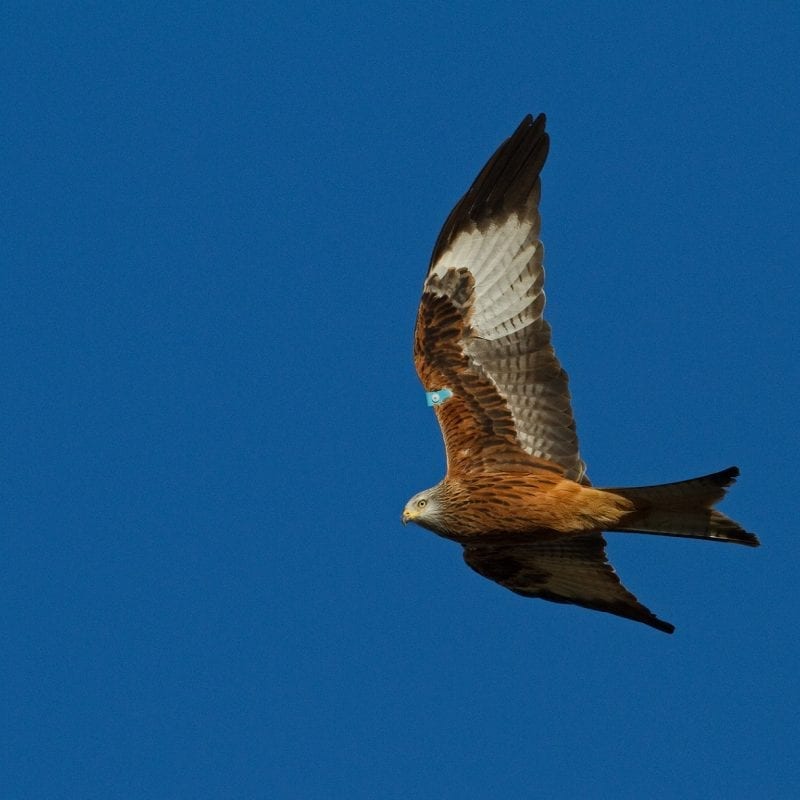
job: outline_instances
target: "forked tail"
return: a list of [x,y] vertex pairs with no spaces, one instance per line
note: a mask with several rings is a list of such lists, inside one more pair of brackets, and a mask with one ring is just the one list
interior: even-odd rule
[[755,547],[760,545],[757,537],[717,510],[712,507],[723,498],[727,489],[740,473],[738,467],[731,467],[723,471],[697,478],[674,483],[643,487],[605,489],[629,500],[634,504],[635,510],[621,519],[619,524],[614,526],[613,531],[632,532],[733,542]]

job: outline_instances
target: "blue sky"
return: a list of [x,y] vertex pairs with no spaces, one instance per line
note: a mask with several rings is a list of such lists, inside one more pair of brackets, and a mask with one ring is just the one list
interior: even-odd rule
[[[797,788],[798,682],[795,488],[797,361],[798,11],[790,4],[378,4],[368,6],[128,4],[6,6],[2,13],[3,196],[2,229],[3,493],[0,794],[5,798],[787,797]],[[405,499],[442,477],[444,461],[439,431],[412,368],[411,336],[422,280],[439,226],[491,152],[527,113],[547,112],[552,152],[543,174],[542,235],[546,248],[548,318],[571,384],[583,455],[597,485],[647,484],[686,478],[738,464],[743,474],[722,509],[762,537],[761,550],[653,537],[610,536],[610,556],[629,589],[678,630],[673,637],[606,615],[519,598],[469,571],[456,546],[399,520]]]

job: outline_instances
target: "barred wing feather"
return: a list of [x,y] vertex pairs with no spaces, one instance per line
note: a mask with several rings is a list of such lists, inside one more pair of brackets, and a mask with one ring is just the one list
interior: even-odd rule
[[436,410],[444,435],[450,473],[476,466],[512,469],[533,460],[549,462],[573,480],[588,483],[580,455],[568,388],[568,378],[554,354],[548,323],[543,319],[544,293],[543,247],[539,239],[540,172],[547,155],[549,139],[544,130],[545,120],[542,114],[534,120],[528,115],[513,135],[503,143],[450,214],[436,242],[420,305],[415,336],[415,364],[427,392],[449,387],[455,395]]

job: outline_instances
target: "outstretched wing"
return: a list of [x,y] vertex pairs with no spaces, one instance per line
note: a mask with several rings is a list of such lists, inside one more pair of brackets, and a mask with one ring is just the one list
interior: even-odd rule
[[500,146],[446,220],[434,249],[418,314],[415,336],[415,365],[426,392],[449,388],[454,395],[436,408],[447,451],[449,474],[475,467],[509,469],[542,458],[556,465],[571,479],[588,483],[580,456],[565,371],[560,366],[550,341],[550,327],[542,318],[544,304],[542,250],[539,234],[540,172],[549,150],[544,116],[526,117],[513,135]]
[[606,557],[604,537],[597,535],[573,537],[515,545],[469,545],[464,547],[464,557],[467,564],[478,573],[523,596],[539,598],[555,602],[578,605],[594,610],[610,613],[649,625],[668,634],[674,632],[674,626],[658,618],[625,589]]

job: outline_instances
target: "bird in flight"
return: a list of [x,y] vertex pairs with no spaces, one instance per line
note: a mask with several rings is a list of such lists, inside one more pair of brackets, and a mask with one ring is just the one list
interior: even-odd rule
[[526,117],[509,139],[502,143],[447,218],[435,245],[424,286],[415,329],[414,356],[416,369],[442,430],[447,460],[447,474],[439,484],[410,498],[401,516],[462,545],[465,562],[477,573],[519,594],[615,614],[672,634],[674,626],[658,618],[623,586],[606,557],[603,531],[653,534],[759,545],[757,537],[713,507],[740,473],[736,467],[677,483],[630,488],[593,488],[580,455],[566,375],[554,353],[548,324],[543,318],[543,248],[539,238],[540,173],[550,146],[543,115]]

